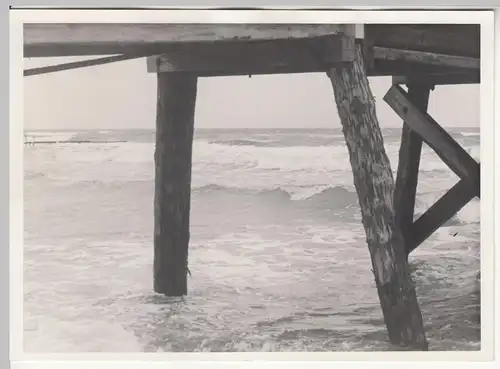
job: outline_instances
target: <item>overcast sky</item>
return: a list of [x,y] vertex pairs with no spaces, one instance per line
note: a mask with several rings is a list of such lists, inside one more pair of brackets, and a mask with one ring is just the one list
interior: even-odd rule
[[[146,59],[140,59],[105,65],[24,78],[25,110],[25,129],[85,129],[154,128],[156,103],[156,75],[146,73]],[[286,128],[323,128],[340,127],[331,84],[325,73],[312,74],[236,77],[201,78],[198,83],[196,128],[255,128],[275,127]],[[432,116],[444,126],[479,126],[479,85],[437,87],[432,93],[429,110]],[[377,102],[377,113],[381,127],[400,127],[401,121],[384,101],[383,97],[390,86],[390,78],[370,78],[371,86]],[[25,68],[55,64],[79,59],[57,58],[34,58],[25,61]]]

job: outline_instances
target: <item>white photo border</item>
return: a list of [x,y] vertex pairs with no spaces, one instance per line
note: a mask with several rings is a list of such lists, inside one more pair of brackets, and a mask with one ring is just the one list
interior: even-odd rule
[[[362,352],[298,353],[157,353],[113,354],[109,353],[95,354],[80,353],[76,354],[23,354],[22,336],[23,298],[22,290],[23,272],[23,165],[23,134],[23,86],[22,27],[23,23],[194,23],[339,23],[343,24],[392,23],[481,23],[481,69],[480,104],[482,173],[495,173],[494,156],[494,66],[494,19],[492,11],[332,11],[212,10],[84,10],[12,10],[10,21],[10,124],[9,129],[10,151],[10,208],[10,324],[11,361],[25,361],[20,367],[28,368],[36,361],[73,361],[65,366],[78,367],[74,361],[121,361],[115,364],[123,368],[124,362],[135,362],[150,361],[149,365],[157,364],[161,361],[184,361],[188,360],[203,361],[277,360],[294,361],[329,361],[334,360],[353,361],[488,361],[492,359],[493,351],[494,309],[493,289],[494,271],[493,231],[494,233],[493,184],[490,176],[481,181],[481,344],[481,352]],[[46,367],[57,368],[55,362]],[[102,365],[113,367],[111,362]],[[240,365],[232,362],[231,367]]]

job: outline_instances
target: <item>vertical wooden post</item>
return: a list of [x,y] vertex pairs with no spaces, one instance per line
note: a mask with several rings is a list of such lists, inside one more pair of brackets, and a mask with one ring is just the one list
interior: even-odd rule
[[154,217],[154,288],[155,292],[169,296],[182,296],[187,294],[187,271],[190,217],[192,149],[194,125],[194,118],[197,89],[197,76],[181,73],[157,73],[158,87],[156,130]]
[[328,75],[332,84],[353,171],[354,183],[358,195],[368,246],[370,252],[375,280],[387,330],[391,343],[415,350],[427,350],[428,346],[425,335],[421,313],[416,296],[415,288],[408,269],[403,237],[396,224],[393,203],[394,182],[389,160],[384,149],[383,138],[376,115],[375,104],[363,63],[362,46],[358,44],[356,48],[356,57],[353,63],[328,71]]
[[[423,141],[417,133],[413,132],[408,124],[403,123],[402,134],[394,196],[394,202],[396,218],[405,242],[406,255],[409,255],[411,246],[409,241],[410,231],[413,224],[413,220],[418,182],[419,168]],[[408,86],[408,95],[412,102],[423,112],[427,110],[430,92],[432,86],[412,84]]]

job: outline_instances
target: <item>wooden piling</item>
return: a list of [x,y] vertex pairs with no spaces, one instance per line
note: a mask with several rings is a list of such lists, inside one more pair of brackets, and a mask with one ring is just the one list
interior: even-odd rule
[[157,73],[158,87],[156,130],[154,217],[154,288],[155,292],[169,296],[182,296],[187,294],[187,273],[190,214],[192,151],[195,106],[197,90],[197,76],[185,73]]
[[357,44],[355,61],[344,66],[329,70],[328,75],[331,80],[353,171],[354,183],[357,192],[369,250],[371,255],[372,265],[379,297],[390,340],[393,344],[415,350],[427,350],[428,346],[424,331],[422,317],[416,296],[415,288],[408,270],[404,241],[395,219],[393,200],[394,182],[389,160],[385,152],[383,139],[376,115],[375,104],[363,63],[362,46]]
[[[409,247],[410,243],[410,235],[413,222],[418,181],[419,169],[423,140],[417,133],[413,132],[410,126],[406,123],[403,123],[402,134],[394,196],[394,202],[396,218],[404,239],[407,257],[411,251]],[[428,85],[420,85],[414,84],[408,86],[408,94],[413,103],[423,111],[427,110],[430,92],[432,86]]]

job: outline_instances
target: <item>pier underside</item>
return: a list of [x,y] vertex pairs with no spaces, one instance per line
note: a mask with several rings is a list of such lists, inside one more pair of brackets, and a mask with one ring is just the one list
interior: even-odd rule
[[[480,165],[426,112],[430,92],[436,85],[480,83],[480,25],[424,25],[372,24],[363,26],[332,24],[313,25],[231,24],[176,25],[146,24],[26,24],[25,29],[24,57],[102,55],[121,54],[117,56],[94,60],[26,70],[24,75],[34,75],[147,56],[147,72],[157,74],[158,82],[155,200],[155,244],[154,287],[156,292],[176,296],[187,294],[187,289],[192,143],[197,77],[322,72],[331,80],[351,162],[375,278],[385,320],[391,342],[413,349],[426,350],[427,345],[414,287],[407,266],[407,256],[473,198],[480,196]],[[414,210],[422,145],[425,141],[458,176],[460,181],[414,222]],[[393,76],[393,85],[383,98],[402,119],[402,137],[399,165],[395,182],[385,151],[368,78],[373,76]],[[407,85],[407,92],[400,85]]]
[[[39,74],[149,56],[148,70],[156,72],[189,72],[199,77],[237,75],[325,72],[330,67],[339,63],[352,61],[354,38],[363,39],[365,65],[368,76],[392,76],[401,84],[427,81],[430,85],[480,83],[480,26],[475,24],[400,25],[396,24],[345,25],[339,24],[125,24],[33,24],[24,25],[24,57],[96,56],[107,55],[100,61],[70,63],[69,67],[59,69],[52,67],[40,68],[28,75]],[[108,55],[120,54],[112,59]]]

